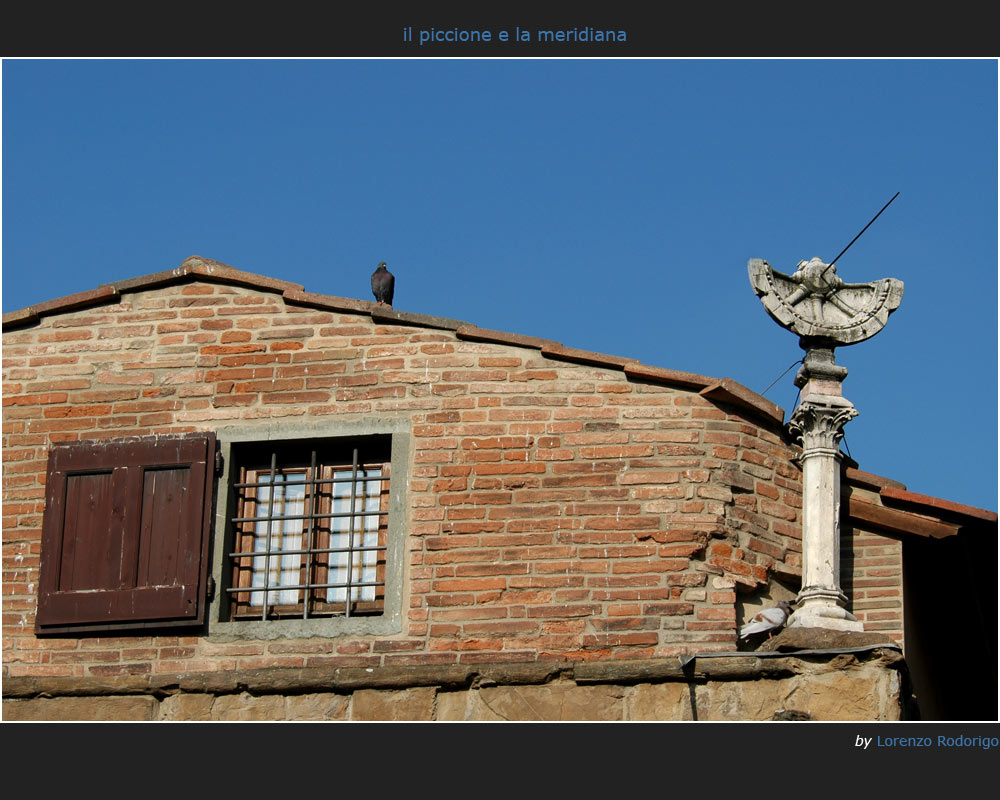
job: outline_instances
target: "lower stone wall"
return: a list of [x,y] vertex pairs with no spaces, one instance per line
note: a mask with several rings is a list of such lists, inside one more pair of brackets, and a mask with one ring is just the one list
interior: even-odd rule
[[479,665],[474,672],[461,668],[439,669],[436,680],[427,668],[388,670],[374,675],[363,670],[259,670],[243,673],[190,675],[153,684],[132,677],[102,682],[13,678],[4,683],[4,720],[153,720],[532,721],[829,720],[889,721],[907,719],[909,680],[901,653],[891,648],[875,648],[858,653],[827,651],[805,655],[736,653],[722,657],[694,659],[681,667],[676,659],[627,663]]

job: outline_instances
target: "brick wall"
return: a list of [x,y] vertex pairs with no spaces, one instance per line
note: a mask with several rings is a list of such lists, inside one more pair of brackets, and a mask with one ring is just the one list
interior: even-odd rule
[[882,533],[855,528],[842,530],[842,587],[850,600],[849,609],[865,626],[865,630],[885,633],[904,646],[903,632],[902,543],[898,537],[891,537]]
[[870,482],[873,477],[851,471],[847,475],[843,506],[847,512],[841,531],[841,564],[842,586],[849,599],[848,609],[865,625],[865,630],[887,634],[904,647],[903,580],[903,542],[899,532],[892,532],[851,516],[851,509],[859,502],[875,509],[880,503],[879,484],[900,486],[880,478],[877,485]]
[[[450,321],[380,310],[368,303],[306,295],[290,284],[225,280],[194,274],[185,281],[135,281],[98,304],[13,320],[3,336],[3,460],[4,676],[75,676],[289,667],[648,658],[735,648],[737,592],[763,589],[773,573],[794,577],[800,569],[800,482],[777,415],[747,404],[743,387],[561,347],[555,343],[484,331]],[[210,430],[223,425],[372,418],[406,418],[411,426],[403,628],[399,635],[221,643],[201,634],[35,638],[33,631],[47,452],[51,442]],[[859,536],[856,563],[876,578],[875,542]],[[879,611],[868,605],[862,617],[875,622]],[[878,590],[864,586],[866,602]]]

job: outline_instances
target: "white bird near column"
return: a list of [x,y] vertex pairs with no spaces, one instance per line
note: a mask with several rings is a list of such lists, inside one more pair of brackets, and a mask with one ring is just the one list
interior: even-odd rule
[[768,632],[770,637],[772,631],[783,626],[791,612],[791,604],[787,601],[780,601],[776,606],[759,612],[741,627],[739,638],[745,638],[756,633]]

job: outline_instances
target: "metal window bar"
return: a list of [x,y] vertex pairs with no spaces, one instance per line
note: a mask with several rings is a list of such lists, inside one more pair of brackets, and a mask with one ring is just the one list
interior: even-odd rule
[[[262,620],[266,620],[269,596],[266,590],[268,586],[270,575],[270,558],[272,529],[273,519],[267,519],[267,532],[266,547],[267,555],[265,555],[264,580],[265,590],[262,605]],[[274,496],[274,479],[276,471],[276,453],[272,453],[270,471],[271,485],[268,491],[268,505],[269,509],[273,506]]]
[[[306,560],[305,569],[305,575],[306,583],[310,583],[312,579],[312,571],[314,567],[314,560],[312,556],[313,542],[315,502],[317,486],[314,482],[309,493],[309,513],[307,521],[307,540],[306,547],[310,554]],[[311,592],[306,588],[302,593],[303,619],[307,619],[311,600]],[[310,467],[307,477],[316,480],[316,453],[314,449],[311,453]]]
[[[387,550],[385,545],[359,543],[355,545],[355,518],[386,517],[389,511],[357,509],[358,499],[366,501],[381,495],[381,482],[385,477],[383,468],[379,468],[376,475],[358,475],[358,452],[356,447],[352,454],[350,494],[334,495],[331,500],[348,500],[351,510],[346,512],[316,513],[316,498],[319,485],[347,484],[346,476],[320,479],[315,450],[311,453],[310,464],[304,480],[278,480],[277,453],[271,453],[271,464],[265,480],[247,481],[234,484],[234,489],[266,488],[267,513],[262,516],[241,516],[230,519],[234,523],[266,523],[265,550],[252,550],[253,559],[264,557],[263,586],[235,587],[226,590],[230,593],[264,594],[261,619],[266,621],[269,608],[269,591],[276,589],[280,598],[282,592],[302,591],[303,619],[309,618],[314,589],[327,589],[327,602],[331,602],[329,589],[344,589],[344,615],[350,618],[353,590],[358,589],[358,599],[363,599],[363,588],[384,586],[386,581],[364,580],[365,568],[376,569],[378,563],[366,564],[363,554]],[[348,522],[347,547],[315,548],[315,520],[345,518]],[[324,553],[346,553],[345,582],[320,582],[313,580],[317,562],[315,556]],[[306,487],[309,499],[309,514],[273,514],[277,500],[275,490],[279,485],[282,489],[280,501],[283,511],[289,501],[286,487]],[[306,537],[306,548],[284,548],[287,531],[285,523],[291,520],[303,520],[307,522],[306,530],[299,532],[299,541]],[[286,556],[303,555],[307,558],[299,564],[298,573],[306,578],[293,585],[281,582]],[[273,549],[273,522],[282,522],[281,549]],[[272,555],[280,559],[275,584],[271,584],[270,561]],[[360,581],[354,578],[354,553],[362,554]],[[367,490],[368,482],[380,482],[378,494],[370,495]],[[245,558],[249,552],[237,551],[228,555],[234,559]],[[253,497],[256,508],[263,505],[261,497]],[[366,487],[362,498],[358,494],[358,483]],[[339,567],[327,564],[327,570],[338,571]],[[257,573],[256,566],[251,566],[251,575]],[[364,525],[365,532],[371,532],[371,527]],[[378,524],[374,530],[377,536]]]
[[[256,585],[259,580],[263,582],[264,596],[260,599],[262,619],[266,619],[267,609],[273,605],[282,605],[298,602],[298,594],[284,587],[299,582],[299,573],[302,567],[302,560],[288,553],[289,545],[301,547],[304,530],[299,526],[297,530],[280,520],[281,515],[273,513],[276,509],[301,510],[305,499],[304,491],[290,490],[285,487],[284,475],[275,468],[269,473],[268,489],[255,498],[258,504],[265,503],[269,513],[259,519],[254,526],[253,543],[254,562],[251,571],[251,582]],[[276,601],[272,604],[268,589],[274,588]],[[260,535],[262,526],[266,526],[266,536],[262,542]],[[260,570],[260,563],[263,558],[264,569]],[[252,599],[251,604],[256,606],[256,601]],[[275,522],[280,523],[275,531]],[[276,574],[272,575],[272,568]]]
[[[347,579],[348,583],[345,600],[345,617],[350,619],[351,599],[352,559],[353,554],[351,551],[353,547],[354,525],[354,518],[353,513],[349,518],[348,523],[349,525],[347,563]],[[354,448],[352,458],[352,476],[351,480],[350,505],[351,513],[355,510],[356,503],[357,473],[357,465],[358,455],[357,448]]]
[[[342,479],[334,478],[319,478],[315,480],[306,479],[295,481],[285,481],[283,484],[288,486],[333,484],[332,483],[343,482]],[[233,488],[246,488],[270,486],[271,484],[267,481],[260,481],[256,482],[242,482],[232,484]],[[357,482],[372,482],[382,480],[384,476],[357,476]]]
[[[375,545],[373,546],[360,546],[352,548],[343,547],[339,548],[284,549],[267,551],[261,550],[248,555],[260,557],[266,554],[279,555],[336,553],[361,552],[387,551],[386,545]],[[228,554],[231,558],[246,557],[249,553],[241,551],[236,551]],[[236,587],[227,590],[233,592],[251,591],[249,587]]]
[[[349,583],[345,582],[337,583],[320,583],[308,582],[304,584],[299,584],[293,585],[289,584],[280,586],[280,590],[297,590],[321,588],[341,588],[376,587],[385,585],[383,581],[353,581]],[[274,587],[252,587],[230,588],[225,591],[232,593],[250,593],[270,591],[274,592]]]
[[[265,522],[269,520],[279,521],[294,520],[301,520],[356,517],[383,516],[387,516],[389,512],[380,510],[378,511],[364,511],[318,514],[280,515],[274,515],[258,517],[235,517],[230,520],[235,523],[252,522]],[[289,485],[283,482],[279,485],[283,487]]]

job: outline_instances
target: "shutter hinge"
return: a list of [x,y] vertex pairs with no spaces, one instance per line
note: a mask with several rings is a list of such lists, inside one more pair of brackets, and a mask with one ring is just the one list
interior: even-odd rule
[[206,600],[210,602],[214,600],[216,588],[216,584],[215,580],[213,576],[209,576],[207,584]]
[[215,457],[215,469],[216,475],[221,475],[223,470],[223,458],[221,450],[216,450]]

